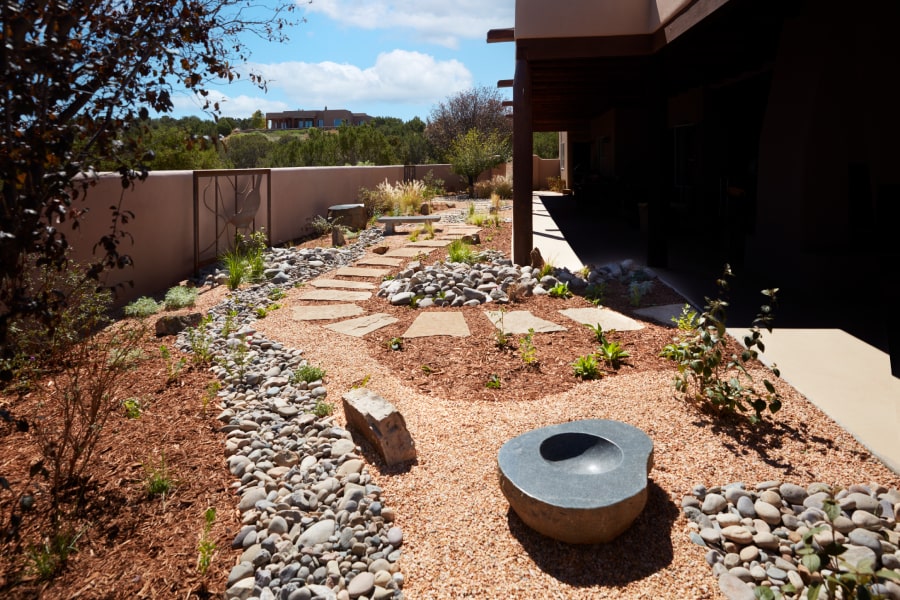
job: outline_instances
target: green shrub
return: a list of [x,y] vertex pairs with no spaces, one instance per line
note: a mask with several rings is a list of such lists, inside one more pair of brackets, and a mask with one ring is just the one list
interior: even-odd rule
[[308,383],[315,381],[323,380],[326,374],[326,370],[306,364],[301,366],[293,372],[292,379],[293,382],[298,382],[302,381]]
[[124,313],[126,317],[137,318],[145,318],[157,313],[163,308],[163,305],[152,298],[145,296],[137,299],[127,304],[124,308]]
[[165,455],[163,453],[158,467],[152,464],[144,467],[147,473],[146,488],[149,496],[165,495],[175,487],[175,483],[171,476],[165,459]]
[[596,379],[602,376],[602,372],[600,370],[596,358],[591,354],[579,357],[573,362],[573,370],[576,377],[580,377],[584,380],[591,380]]
[[447,246],[448,256],[448,260],[452,262],[470,264],[476,262],[476,256],[470,245],[466,243],[461,239],[455,239]]
[[[678,370],[674,383],[676,389],[687,397],[731,413],[753,411],[749,418],[752,424],[762,420],[764,410],[774,414],[782,407],[782,397],[768,379],[763,381],[765,391],[758,391],[745,366],[752,361],[764,350],[760,326],[771,332],[773,317],[772,307],[776,302],[777,288],[761,291],[771,302],[762,305],[747,336],[743,340],[744,349],[740,355],[732,354],[728,358],[728,340],[726,325],[728,302],[722,298],[728,290],[728,277],[734,277],[727,263],[723,275],[717,282],[721,296],[714,300],[707,299],[703,312],[692,314],[686,306],[678,322],[680,332],[674,341],[663,348],[660,355],[676,363]],[[780,378],[780,371],[773,364],[772,373]]]
[[164,303],[166,310],[174,310],[194,306],[198,295],[197,288],[182,286],[176,286],[169,289],[166,293],[164,299]]
[[559,282],[548,290],[548,295],[553,298],[566,299],[571,297],[572,293],[569,289],[567,282]]
[[329,403],[322,400],[317,400],[314,407],[313,412],[314,415],[319,418],[323,418],[328,416],[332,414],[334,407]]

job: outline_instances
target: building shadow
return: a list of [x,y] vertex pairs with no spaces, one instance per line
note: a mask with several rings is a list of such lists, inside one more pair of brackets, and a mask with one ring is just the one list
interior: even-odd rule
[[661,570],[671,563],[673,556],[671,541],[671,530],[679,512],[664,490],[651,479],[648,483],[648,497],[646,506],[630,528],[613,541],[605,544],[577,545],[564,543],[547,537],[529,528],[510,507],[507,514],[507,520],[511,532],[539,568],[559,581],[575,587],[605,586],[616,587],[645,578]]

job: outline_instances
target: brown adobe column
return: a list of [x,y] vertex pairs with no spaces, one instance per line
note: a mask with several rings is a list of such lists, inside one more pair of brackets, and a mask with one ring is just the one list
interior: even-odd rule
[[533,148],[531,99],[532,95],[530,69],[526,60],[517,58],[514,80],[513,99],[514,103],[513,116],[513,218],[512,261],[522,266],[530,264],[530,254],[533,247],[533,221],[532,206]]

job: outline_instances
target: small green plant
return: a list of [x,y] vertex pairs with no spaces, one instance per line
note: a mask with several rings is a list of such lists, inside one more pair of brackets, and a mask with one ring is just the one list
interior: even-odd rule
[[452,262],[470,264],[474,263],[476,259],[475,254],[469,244],[468,244],[461,239],[454,239],[447,247],[449,261]]
[[526,366],[533,367],[537,367],[539,363],[537,355],[537,350],[533,342],[533,337],[535,332],[533,328],[529,328],[528,333],[524,335],[520,343],[520,356]]
[[502,383],[500,376],[496,374],[491,374],[488,379],[484,386],[490,389],[501,389]]
[[112,369],[116,369],[129,370],[137,367],[139,363],[147,358],[145,352],[140,348],[132,348],[128,349],[114,348],[110,353],[107,359],[107,366]]
[[[727,263],[722,276],[716,281],[720,291],[719,298],[712,300],[707,297],[703,312],[692,316],[689,309],[684,309],[679,324],[679,334],[674,341],[663,348],[660,355],[676,363],[678,370],[674,382],[676,390],[688,397],[729,413],[754,411],[748,418],[754,424],[762,420],[764,410],[774,415],[782,406],[782,396],[768,379],[763,380],[765,391],[758,391],[746,367],[764,350],[760,326],[772,333],[773,306],[776,302],[777,288],[761,291],[770,302],[761,306],[748,335],[743,338],[744,349],[741,353],[728,355],[728,338],[726,324],[728,302],[723,299],[729,287],[727,278],[734,276]],[[776,365],[772,365],[772,372],[777,377],[781,377]]]
[[210,538],[211,529],[215,521],[216,515],[215,508],[209,507],[204,514],[204,523],[202,531],[199,537],[197,568],[201,575],[205,575],[208,571],[216,549],[216,543]]
[[248,265],[244,258],[237,249],[223,253],[222,260],[223,266],[227,272],[227,287],[231,290],[237,290],[248,276]]
[[404,347],[403,339],[399,337],[393,337],[386,341],[386,344],[389,349],[393,351],[403,351]]
[[177,360],[174,360],[169,349],[166,345],[160,345],[160,354],[165,363],[166,369],[166,383],[169,384],[173,383],[178,380],[183,369],[186,364],[186,360],[182,357]]
[[473,201],[469,201],[468,204],[467,217],[467,221],[473,217],[474,217],[476,210],[475,204]]
[[553,298],[566,299],[572,297],[572,293],[569,289],[568,282],[559,282],[548,290],[548,295]]
[[555,267],[550,261],[545,261],[539,270],[538,279],[542,278],[549,275],[553,275],[555,271]]
[[197,288],[182,286],[176,286],[169,289],[166,293],[164,299],[164,305],[167,310],[174,310],[194,306],[198,295]]
[[204,415],[206,414],[209,403],[216,398],[221,388],[220,380],[214,379],[207,384],[205,393],[201,399],[202,405],[202,410]]
[[152,298],[143,296],[127,304],[124,308],[124,313],[126,317],[135,318],[145,318],[157,313],[163,308],[163,305]]
[[268,313],[268,309],[265,307],[257,307],[253,310],[255,314],[258,319],[262,319],[266,317]]
[[417,229],[413,229],[415,230],[411,231],[408,237],[409,241],[414,242],[418,241],[418,237],[421,232],[421,230]]
[[282,299],[286,297],[286,292],[282,289],[277,287],[273,287],[275,288],[270,289],[267,295],[270,300],[274,302]]
[[371,374],[367,374],[362,378],[356,382],[351,385],[351,389],[355,389],[362,388],[366,387],[371,379]]
[[308,383],[315,381],[323,380],[326,374],[325,370],[308,364],[304,364],[295,370],[292,375],[291,381],[295,383],[300,381]]
[[506,313],[506,309],[501,307],[499,311],[499,324],[494,332],[495,344],[500,350],[507,348],[511,342],[509,335],[505,332],[504,319]]
[[136,419],[140,418],[142,411],[142,403],[137,397],[131,397],[123,400],[122,404],[127,418],[132,419]]
[[689,304],[685,304],[682,308],[682,313],[677,317],[671,317],[672,321],[680,332],[690,332],[696,329],[698,324],[698,314]]
[[588,285],[585,291],[585,298],[596,306],[601,304],[604,302],[607,289],[605,282],[598,282]]
[[605,333],[601,324],[597,323],[596,325],[585,324],[585,326],[593,332],[595,336],[595,341],[602,344],[606,342]]
[[28,564],[25,571],[40,581],[50,580],[64,568],[70,555],[76,551],[76,544],[83,532],[75,533],[70,530],[64,530],[46,538],[40,546],[32,546],[27,551]]
[[382,276],[382,281],[388,281],[393,280],[397,277],[395,275],[391,274],[387,274]]
[[207,328],[212,321],[212,315],[207,314],[198,326],[193,328],[189,328],[186,332],[186,336],[190,345],[192,354],[192,362],[197,365],[207,365],[211,363],[214,357],[212,349],[212,337]]
[[629,298],[630,302],[633,307],[640,307],[643,297],[651,291],[653,285],[652,281],[647,280],[647,281],[631,281],[628,288],[629,290]]
[[175,484],[169,473],[164,454],[162,454],[160,460],[159,467],[152,464],[144,467],[147,473],[146,488],[149,496],[165,496],[174,488]]
[[630,355],[619,342],[604,340],[598,348],[597,355],[614,369],[618,369],[624,360],[630,356]]
[[337,220],[331,220],[321,215],[317,215],[310,220],[309,225],[317,236],[322,236],[331,233]]
[[602,372],[599,368],[598,363],[594,355],[590,354],[588,355],[580,356],[572,363],[574,375],[584,380],[591,380],[599,378],[602,376]]
[[331,415],[334,409],[333,405],[320,399],[316,401],[313,411],[313,414],[319,418],[323,418]]
[[237,310],[232,309],[225,315],[223,325],[220,332],[222,337],[227,337],[236,330],[234,322],[239,313]]
[[425,374],[431,374],[435,371],[434,370],[431,366],[427,364],[423,364],[420,368]]

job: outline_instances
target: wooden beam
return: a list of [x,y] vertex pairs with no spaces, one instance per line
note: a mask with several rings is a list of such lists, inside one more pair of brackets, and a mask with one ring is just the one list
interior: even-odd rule
[[532,96],[530,66],[527,61],[521,58],[516,60],[515,79],[513,94],[515,109],[513,124],[513,216],[512,258],[514,263],[524,266],[530,264],[530,254],[533,247],[532,185],[533,169],[532,157],[533,152],[532,117]]
[[514,83],[514,79],[506,79],[502,80],[498,80],[497,85],[498,88],[509,88],[513,87]]
[[506,28],[504,29],[492,29],[487,32],[487,43],[494,43],[515,42],[515,28]]

